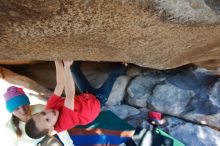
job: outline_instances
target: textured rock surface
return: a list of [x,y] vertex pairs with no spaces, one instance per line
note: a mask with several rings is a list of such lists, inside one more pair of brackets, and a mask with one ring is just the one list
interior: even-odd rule
[[[149,98],[149,104],[156,109],[161,112],[170,113],[168,114],[176,115],[180,115],[185,109],[187,104],[193,95],[194,93],[190,90],[186,91],[171,85],[168,82],[167,84],[163,84],[159,85],[156,86],[153,91],[153,95]],[[173,104],[174,102],[175,100],[175,104]]]
[[173,118],[168,118],[168,121],[169,125],[167,126],[171,135],[175,137],[177,139],[183,142],[184,142],[185,145],[189,146],[193,146],[197,145],[202,146],[218,146],[220,145],[220,141],[219,136],[220,136],[220,132],[214,130],[206,126],[201,126],[190,123],[186,123],[183,121]]
[[220,109],[220,97],[219,99],[220,93],[220,81],[216,82],[218,83],[214,83],[216,84],[212,87],[211,92],[210,99],[214,105],[218,106]]
[[137,77],[132,80],[127,89],[128,95],[128,97],[126,99],[129,104],[138,107],[146,107],[147,105],[147,99],[152,93],[152,91],[157,84],[161,82],[161,80],[159,76],[153,75],[142,75]]
[[220,11],[219,12],[220,4],[219,0],[168,0],[170,1],[164,0],[155,0],[155,4],[156,2],[157,4],[156,8],[160,10],[164,10],[161,12],[166,14],[164,15],[171,21],[179,22],[184,23],[194,23],[192,24],[199,23],[208,24],[219,23],[220,21],[220,15],[218,15]]
[[122,119],[125,119],[127,117],[139,114],[140,112],[139,110],[131,106],[125,105],[118,105],[114,106],[111,106],[103,108],[106,110],[109,110],[116,114],[118,116]]
[[[144,66],[161,69],[172,68],[186,64],[196,62],[219,59],[220,49],[220,31],[218,9],[219,11],[219,5],[218,1],[180,0],[165,1],[137,0],[133,1],[125,0],[99,0],[95,1],[87,0],[83,1],[79,0],[54,0],[30,1],[2,0],[0,3],[0,60],[53,60],[59,58],[67,59],[70,58],[77,60],[104,61],[121,61],[133,63]],[[210,24],[217,23],[214,25],[203,25],[206,23]],[[171,18],[177,22],[169,22]],[[188,25],[188,22],[193,23],[193,25]]]
[[118,77],[114,84],[111,92],[109,96],[108,100],[106,104],[109,105],[120,105],[124,98],[126,91],[125,91],[127,86],[130,79],[128,76],[121,76],[119,77]]

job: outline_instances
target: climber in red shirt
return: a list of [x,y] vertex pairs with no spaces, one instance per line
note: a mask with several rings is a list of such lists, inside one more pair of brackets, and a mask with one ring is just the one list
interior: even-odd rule
[[[38,138],[43,136],[49,133],[50,131],[55,130],[56,132],[60,132],[71,128],[77,125],[85,125],[93,121],[97,117],[100,112],[100,106],[101,108],[100,102],[95,96],[89,93],[83,93],[75,97],[75,86],[74,81],[72,77],[70,66],[72,65],[73,61],[64,61],[63,63],[60,61],[55,61],[56,70],[57,76],[57,85],[53,94],[48,101],[46,106],[46,110],[43,111],[32,116],[32,117],[26,124],[25,128],[26,132],[30,137],[34,138]],[[66,97],[67,98],[62,98],[61,95],[64,88]]]

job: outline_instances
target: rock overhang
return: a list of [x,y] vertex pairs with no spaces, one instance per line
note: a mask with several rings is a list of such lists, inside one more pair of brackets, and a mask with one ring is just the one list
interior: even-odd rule
[[[108,61],[115,62],[120,61],[132,63],[142,66],[160,69],[167,69],[176,67],[191,63],[206,62],[212,60],[220,60],[220,30],[218,10],[218,1],[200,1],[196,0],[190,1],[186,0],[182,1],[178,0],[168,1],[154,1],[150,0],[138,1],[107,1],[101,0],[95,1],[89,0],[85,1],[75,0],[73,1],[43,1],[39,2],[31,1],[5,1],[0,4],[0,17],[2,21],[0,21],[0,47],[1,51],[0,56],[0,60],[13,60],[17,61],[24,60],[43,60],[68,59],[94,61]],[[202,8],[210,17],[206,17],[206,20],[198,15]],[[191,13],[187,11],[186,16],[179,16],[185,12],[184,6],[192,7]]]

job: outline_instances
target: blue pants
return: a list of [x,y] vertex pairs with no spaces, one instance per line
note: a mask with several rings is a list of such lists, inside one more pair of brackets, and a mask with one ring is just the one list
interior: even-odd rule
[[88,92],[96,96],[99,101],[100,101],[101,105],[104,105],[107,101],[110,94],[115,81],[119,75],[123,74],[125,70],[125,67],[121,64],[118,66],[112,71],[111,72],[106,80],[101,87],[96,89],[97,88],[92,87],[88,80],[87,79],[82,72],[80,68],[82,62],[74,62],[72,68],[71,66],[71,71],[76,85],[81,93]]

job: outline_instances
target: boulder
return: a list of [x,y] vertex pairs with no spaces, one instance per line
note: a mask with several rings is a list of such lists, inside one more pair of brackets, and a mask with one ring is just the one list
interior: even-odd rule
[[126,88],[128,83],[130,79],[130,77],[126,76],[119,76],[116,80],[113,86],[112,90],[110,94],[107,103],[106,101],[106,105],[120,105],[122,102],[126,93]]
[[132,1],[128,0],[115,1],[101,0],[93,1],[89,0],[83,1],[79,0],[63,1],[53,0],[55,1],[11,1],[3,0],[0,4],[0,60],[44,60],[67,59],[97,61],[104,61],[117,62],[119,61],[132,63],[143,66],[160,69],[167,69],[176,67],[191,63],[219,59],[220,49],[220,45],[219,41],[220,35],[219,15],[217,15],[218,11],[219,2],[210,0],[203,1],[197,0],[174,0],[170,1],[148,0],[143,1],[137,0]]
[[116,114],[116,115],[122,119],[124,119],[130,116],[136,115],[140,113],[140,111],[138,109],[128,105],[122,104],[124,105],[109,106],[104,107],[103,110],[109,110]]
[[127,89],[128,95],[128,96],[126,99],[127,102],[131,105],[138,107],[146,107],[147,105],[147,98],[152,95],[152,91],[156,85],[162,81],[164,79],[159,75],[152,72],[154,71],[149,71],[149,69],[147,73],[147,71],[142,74],[144,75],[140,75],[134,78],[130,83]]
[[169,123],[167,127],[169,129],[170,135],[174,137],[182,142],[186,145],[189,146],[193,146],[197,145],[202,146],[219,146],[220,138],[219,140],[220,134],[220,132],[216,130],[210,128],[206,126],[202,126],[196,125],[192,123],[187,123],[181,120],[179,120],[175,118],[168,118],[167,122]]
[[214,105],[218,106],[220,109],[220,81],[218,81],[218,83],[217,81],[211,89],[210,98],[210,99]]
[[188,103],[195,94],[192,90],[184,90],[174,86],[168,83],[163,83],[165,84],[160,84],[158,85],[154,88],[152,96],[151,96],[148,98],[148,102],[149,106],[158,111],[172,115],[178,115],[178,116],[186,110],[187,110],[186,107]]

